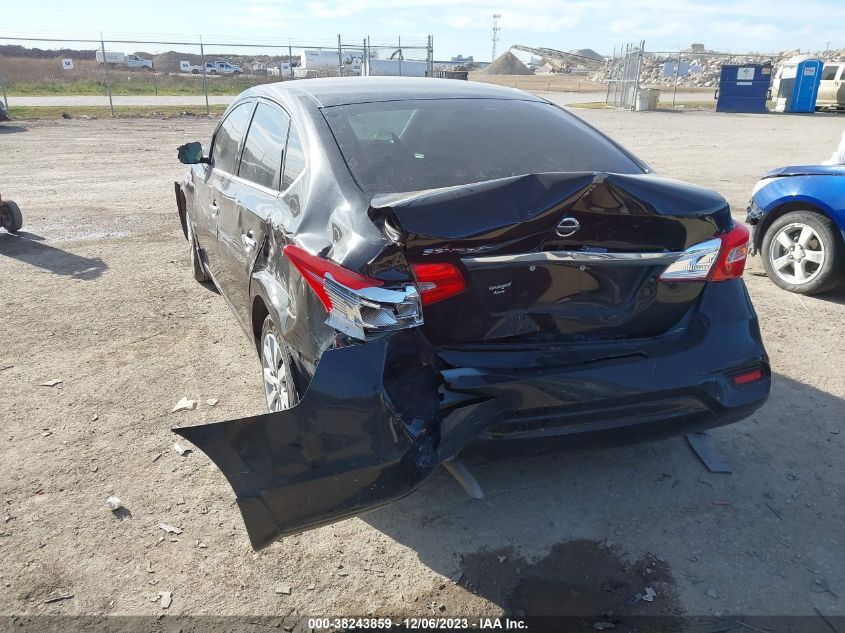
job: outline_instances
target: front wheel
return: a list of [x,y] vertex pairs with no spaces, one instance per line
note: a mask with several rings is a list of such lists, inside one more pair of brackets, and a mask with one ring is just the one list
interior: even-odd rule
[[794,211],[777,218],[768,228],[763,238],[761,251],[764,267],[768,276],[775,284],[788,291],[801,294],[814,294],[827,291],[838,285],[841,271],[840,261],[843,257],[841,241],[831,220],[825,216],[811,211]]
[[6,200],[0,210],[0,219],[2,222],[2,227],[6,229],[7,231],[15,233],[21,229],[22,225],[22,215],[18,206],[14,201]]
[[261,337],[260,353],[266,401],[269,412],[276,412],[292,408],[299,400],[293,376],[291,356],[288,347],[269,314],[264,320]]

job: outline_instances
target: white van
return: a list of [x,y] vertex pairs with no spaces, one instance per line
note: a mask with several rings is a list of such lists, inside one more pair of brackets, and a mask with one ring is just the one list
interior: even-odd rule
[[845,60],[826,62],[823,68],[816,104],[817,108],[830,108],[845,109]]

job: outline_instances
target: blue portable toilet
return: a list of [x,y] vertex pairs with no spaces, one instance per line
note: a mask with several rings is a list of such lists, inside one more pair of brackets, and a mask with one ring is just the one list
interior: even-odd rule
[[808,56],[794,56],[782,64],[777,72],[774,84],[775,104],[775,110],[779,112],[810,113],[814,112],[819,89],[824,61],[816,57]]
[[767,112],[767,100],[771,97],[769,88],[772,72],[772,64],[746,64],[740,65],[726,64],[721,67],[719,86],[715,95],[717,101],[715,109],[719,112],[737,112],[748,113]]

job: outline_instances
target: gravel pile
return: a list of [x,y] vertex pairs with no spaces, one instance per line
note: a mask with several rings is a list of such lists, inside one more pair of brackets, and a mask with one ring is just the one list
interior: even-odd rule
[[[689,87],[714,87],[718,85],[722,64],[753,64],[770,63],[775,66],[795,55],[799,51],[787,51],[775,57],[762,55],[710,56],[706,54],[686,53],[681,55],[681,69],[688,65],[690,69],[689,75],[678,77],[678,85]],[[675,84],[674,66],[677,62],[677,55],[646,55],[643,59],[639,82],[644,86],[671,86]],[[606,84],[611,75],[611,64],[609,60],[600,70],[590,75],[590,80]],[[836,51],[828,51],[816,54],[826,60],[845,58],[845,49]]]
[[487,75],[532,75],[535,73],[528,68],[514,55],[509,51],[501,55],[497,59],[484,69],[483,73]]

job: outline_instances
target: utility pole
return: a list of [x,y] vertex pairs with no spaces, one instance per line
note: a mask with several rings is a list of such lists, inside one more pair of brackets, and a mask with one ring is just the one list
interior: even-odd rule
[[498,34],[500,30],[499,24],[499,20],[502,16],[499,14],[493,14],[492,41],[492,53],[491,62],[496,60],[496,53],[497,45],[499,38]]

